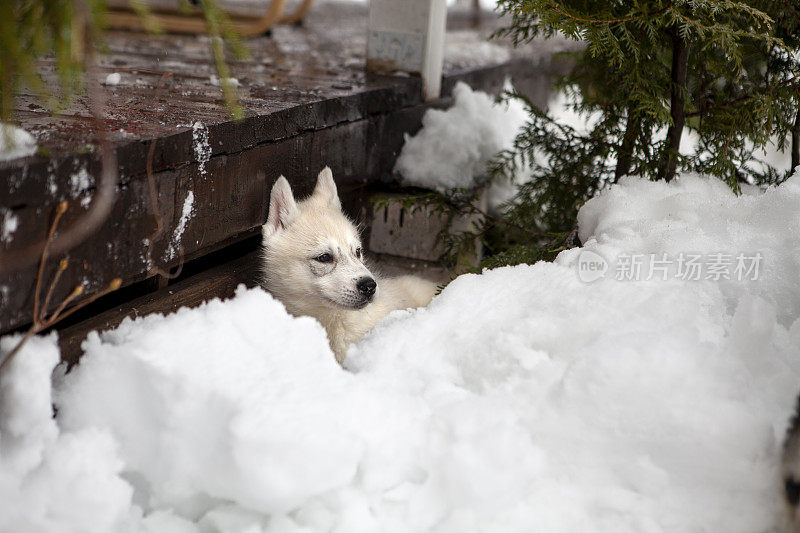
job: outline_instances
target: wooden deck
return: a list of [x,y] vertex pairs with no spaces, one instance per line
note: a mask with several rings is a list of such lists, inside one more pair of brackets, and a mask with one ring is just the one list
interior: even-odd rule
[[[537,54],[534,47],[515,51],[503,43],[487,45],[484,37],[498,25],[487,13],[481,30],[472,30],[470,13],[450,13],[447,38],[459,44],[446,61],[442,100],[432,104],[421,101],[419,79],[401,76],[376,76],[365,73],[366,9],[360,5],[320,1],[302,26],[277,26],[270,35],[247,40],[252,57],[231,64],[246,118],[233,122],[221,100],[207,38],[114,32],[106,39],[109,52],[102,60],[103,74],[121,73],[121,83],[105,86],[108,97],[107,121],[118,157],[120,181],[112,214],[95,235],[69,253],[70,264],[52,298],[55,306],[75,285],[84,284],[88,296],[119,276],[128,289],[104,306],[125,314],[121,299],[143,298],[145,292],[165,287],[165,280],[142,284],[154,265],[166,270],[252,237],[266,218],[270,186],[279,175],[286,175],[299,195],[308,193],[319,169],[330,165],[345,200],[347,211],[361,217],[368,189],[393,184],[391,171],[405,134],[417,131],[424,111],[432,105],[446,105],[453,86],[459,79],[486,91],[498,92],[507,76],[513,77],[517,87],[540,99],[549,71],[549,54]],[[0,163],[0,222],[6,213],[18,220],[18,229],[0,242],[0,254],[39,240],[46,234],[55,206],[64,199],[70,204],[62,223],[64,228],[89,208],[100,166],[92,148],[97,138],[84,100],[79,100],[61,115],[52,117],[31,94],[17,99],[21,125],[36,137],[42,150],[36,156]],[[0,334],[30,323],[36,268],[32,266],[0,278]],[[145,168],[148,150],[154,142],[153,170],[164,231],[148,245],[156,227]],[[203,298],[226,294],[243,276],[231,278],[227,285],[203,292]],[[167,71],[173,74],[157,99],[156,86]],[[49,280],[57,261],[51,259],[43,279]],[[53,67],[43,61],[43,71]]]

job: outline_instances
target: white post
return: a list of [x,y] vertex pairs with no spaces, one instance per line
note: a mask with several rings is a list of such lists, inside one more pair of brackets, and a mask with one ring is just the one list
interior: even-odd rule
[[385,73],[401,71],[422,75],[423,96],[426,101],[440,96],[444,39],[446,23],[446,0],[370,0],[367,52],[367,70]]

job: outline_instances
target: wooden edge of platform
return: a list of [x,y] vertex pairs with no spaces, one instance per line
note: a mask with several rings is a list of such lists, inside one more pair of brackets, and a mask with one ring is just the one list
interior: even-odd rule
[[242,284],[248,287],[256,286],[260,264],[260,251],[255,250],[239,258],[186,278],[166,287],[124,303],[112,309],[93,316],[59,331],[59,342],[62,360],[71,366],[77,363],[82,353],[81,344],[91,331],[103,331],[116,327],[126,318],[139,318],[153,313],[170,314],[184,307],[195,307],[214,298],[228,299],[234,295],[237,287]]

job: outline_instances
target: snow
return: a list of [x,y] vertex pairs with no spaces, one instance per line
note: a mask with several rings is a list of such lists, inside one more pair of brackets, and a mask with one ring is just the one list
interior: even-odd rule
[[[777,139],[773,138],[765,146],[755,150],[755,155],[766,163],[774,168],[780,173],[784,173],[790,171],[791,161],[791,156],[788,147],[781,146]],[[752,166],[762,171],[767,170],[763,164],[753,164]]]
[[18,127],[0,122],[0,161],[7,161],[12,159],[30,156],[36,153],[38,147],[35,139],[26,131]]
[[[0,376],[0,497],[0,531],[34,532],[99,533],[118,530],[115,526],[131,521],[131,487],[119,475],[123,466],[116,451],[117,445],[111,434],[102,429],[88,428],[73,432],[62,430],[52,417],[51,373],[59,358],[55,335],[31,339]],[[19,335],[0,338],[0,353],[7,353],[19,340]]]
[[119,84],[121,80],[121,74],[116,72],[115,73],[111,73],[106,76],[105,81],[105,85],[114,86]]
[[444,61],[448,69],[452,68],[465,69],[472,67],[502,64],[510,60],[511,53],[508,47],[481,39],[474,31],[448,31],[445,36],[444,49]]
[[[88,191],[94,184],[94,178],[91,176],[86,168],[80,168],[78,171],[70,175],[69,184],[70,182],[70,192],[71,198],[77,198],[82,195],[83,195],[80,200],[80,205],[84,208],[88,208],[92,200],[92,196]],[[51,189],[51,193],[54,186]]]
[[57,191],[57,186],[54,174],[50,172],[50,168],[48,167],[47,185],[47,189],[50,195],[55,195]]
[[[579,213],[582,247],[564,252],[552,263],[508,267],[457,278],[424,310],[394,312],[350,350],[344,369],[337,367],[321,326],[310,318],[293,318],[262,289],[239,289],[235,297],[167,315],[127,320],[113,331],[88,336],[80,364],[50,387],[48,376],[57,360],[56,337],[35,338],[0,379],[0,530],[43,531],[57,522],[61,531],[255,532],[464,531],[545,532],[669,532],[724,531],[731,533],[779,531],[781,488],[778,472],[780,442],[793,406],[800,375],[800,248],[800,172],[782,186],[737,197],[715,179],[687,174],[668,184],[627,178],[584,206]],[[622,255],[675,256],[683,252],[762,255],[759,274],[742,279],[684,279],[671,269],[666,277],[617,278]],[[590,283],[580,280],[586,258],[608,262],[608,269]],[[59,413],[50,419],[51,393]]]
[[[610,259],[620,255],[640,252],[676,258],[682,253],[700,254],[705,260],[716,254],[728,254],[733,264],[738,254],[752,257],[759,253],[765,257],[757,279],[744,284],[749,292],[758,297],[769,299],[775,308],[778,320],[787,328],[800,314],[800,285],[796,282],[800,267],[800,211],[796,205],[800,194],[800,171],[778,188],[769,188],[763,193],[754,188],[747,189],[743,195],[737,196],[722,181],[692,174],[681,175],[674,184],[651,182],[629,177],[608,192],[587,202],[578,214],[579,236],[586,247]],[[723,279],[717,286],[727,298],[739,299],[742,287],[731,269],[731,280]],[[671,274],[678,265],[672,265]]]
[[2,224],[0,224],[0,242],[7,243],[11,242],[13,234],[17,231],[19,224],[19,219],[10,209],[0,209],[2,213]]
[[82,193],[91,187],[94,181],[92,177],[88,172],[86,168],[82,168],[70,175],[70,180],[71,194],[72,198],[77,198]]
[[198,163],[198,169],[201,176],[206,177],[206,165],[210,159],[211,153],[208,128],[200,121],[196,121],[192,126],[193,143],[194,153]]
[[238,79],[233,77],[223,78],[221,79],[217,76],[212,74],[210,77],[210,83],[215,86],[219,86],[223,83],[229,85],[233,87],[239,87],[240,83]]
[[181,213],[181,216],[175,229],[169,245],[166,250],[166,259],[169,260],[174,258],[181,247],[181,241],[187,225],[192,215],[194,196],[192,191],[189,191],[184,201]]
[[600,121],[603,118],[599,112],[592,113],[580,112],[576,111],[574,106],[578,101],[574,94],[569,94],[565,91],[560,91],[552,95],[548,102],[547,110],[549,115],[560,124],[568,126],[572,128],[580,135],[587,135]]
[[433,189],[444,192],[454,188],[472,188],[478,185],[478,179],[486,174],[488,161],[499,152],[511,148],[516,135],[529,118],[521,102],[514,100],[498,103],[485,92],[473,90],[463,82],[458,82],[453,90],[454,104],[447,110],[428,110],[422,120],[423,128],[414,136],[405,135],[405,143],[394,168],[403,178],[405,184]]

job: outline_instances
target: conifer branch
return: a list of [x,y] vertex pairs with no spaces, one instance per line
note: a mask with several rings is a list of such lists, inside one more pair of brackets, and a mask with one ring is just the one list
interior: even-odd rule
[[[531,243],[518,226],[546,234],[564,233],[573,227],[578,209],[587,200],[625,175],[669,180],[680,171],[696,171],[719,177],[737,191],[742,180],[756,185],[777,184],[788,176],[767,164],[762,171],[755,149],[774,141],[782,143],[792,136],[792,165],[800,165],[800,113],[794,87],[800,76],[800,18],[791,0],[694,0],[687,2],[656,0],[610,4],[601,0],[499,0],[500,11],[511,18],[511,24],[494,35],[509,37],[515,45],[558,34],[587,43],[586,48],[566,54],[572,62],[569,72],[559,78],[557,87],[575,98],[571,109],[594,117],[584,133],[562,123],[558,115],[548,116],[523,99],[532,117],[509,151],[497,155],[489,172],[493,179],[517,182],[525,179],[513,201],[505,205],[501,218],[512,221],[517,227],[494,224],[481,236],[494,259],[486,260],[494,266],[545,257],[560,244],[541,239]],[[679,153],[685,129],[699,139],[693,153]],[[667,132],[665,138],[654,138],[661,129]]]
[[662,9],[621,18],[611,19],[593,19],[580,17],[573,15],[562,9],[555,3],[551,3],[550,6],[557,12],[564,16],[576,21],[588,23],[611,24],[639,20],[654,16],[660,15],[672,7],[672,3],[670,2],[664,7]]

